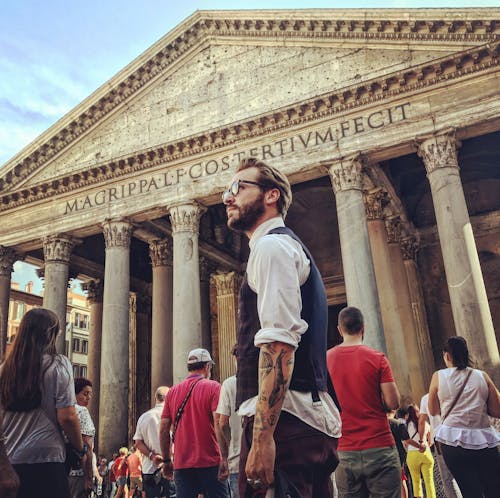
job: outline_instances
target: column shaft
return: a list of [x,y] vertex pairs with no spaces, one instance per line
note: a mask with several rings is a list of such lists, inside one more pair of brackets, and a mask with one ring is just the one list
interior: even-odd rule
[[419,274],[416,262],[416,243],[413,237],[401,239],[401,247],[402,251],[404,268],[407,282],[409,297],[420,358],[420,367],[424,381],[427,392],[432,374],[435,370],[433,355],[423,295]]
[[[409,365],[411,359],[408,355],[405,343],[405,335],[409,332],[402,320],[402,311],[398,297],[400,287],[397,283],[393,271],[393,263],[389,249],[384,221],[380,217],[369,219],[368,226],[378,293],[380,301],[381,315],[388,355],[398,387],[401,393],[403,400],[408,401],[413,399]],[[378,192],[368,195],[372,203],[372,198],[378,194]]]
[[210,285],[211,273],[214,269],[214,265],[205,257],[200,257],[200,289],[201,313],[202,347],[212,352],[213,347],[211,333],[210,304]]
[[183,380],[186,375],[186,366],[187,356],[190,350],[201,346],[202,342],[200,289],[199,254],[198,238],[199,234],[199,220],[204,210],[199,204],[193,201],[174,205],[169,207],[170,216],[172,225],[173,245],[173,383],[175,384]]
[[101,280],[93,280],[82,284],[82,289],[87,292],[87,299],[90,306],[89,346],[87,367],[88,377],[92,382],[97,395],[92,397],[89,404],[89,411],[96,427],[96,432],[98,435],[99,415],[99,399],[101,372],[101,355],[102,333],[103,297],[103,288]]
[[151,355],[151,388],[152,400],[157,387],[164,385],[172,385],[173,379],[173,336],[172,323],[173,303],[172,288],[173,284],[172,259],[172,244],[170,240],[155,240],[150,243],[150,255],[152,262],[152,332]]
[[386,353],[386,347],[380,311],[380,307],[369,240],[362,189],[362,165],[359,157],[355,156],[341,161],[330,166],[329,171],[335,193],[344,276],[348,305],[357,307],[362,311],[365,321],[365,344]]
[[106,245],[106,253],[103,304],[102,333],[101,368],[99,439],[101,453],[110,454],[118,448],[127,444],[129,370],[129,334],[130,242],[132,230],[131,224],[124,220],[112,220],[102,224]]
[[486,369],[500,382],[500,357],[476,248],[460,176],[456,149],[458,144],[453,131],[450,131],[419,139],[418,155],[423,159],[431,189],[450,298],[456,333],[466,338],[471,352],[479,367]]
[[9,303],[10,299],[11,276],[13,269],[14,262],[18,259],[16,253],[11,249],[0,245],[0,363],[3,361],[6,349],[8,328]]
[[56,348],[58,353],[66,354],[66,344],[65,340],[66,324],[67,300],[69,265],[70,256],[76,241],[71,237],[63,235],[46,236],[43,241],[44,257],[45,262],[44,267],[44,284],[43,307],[52,310],[57,314],[60,324],[61,331],[56,340]]

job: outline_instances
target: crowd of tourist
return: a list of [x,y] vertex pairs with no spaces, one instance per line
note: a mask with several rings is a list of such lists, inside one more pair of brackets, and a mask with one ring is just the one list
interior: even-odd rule
[[438,484],[447,498],[497,498],[500,488],[500,435],[487,416],[500,418],[500,393],[488,375],[473,367],[465,339],[451,336],[442,349],[445,368],[434,372],[427,396],[401,407],[401,397],[389,361],[383,353],[364,345],[365,325],[362,311],[350,306],[340,311],[337,326],[343,342],[327,351],[328,308],[323,281],[308,249],[283,221],[291,201],[291,190],[287,178],[278,170],[250,157],[241,162],[229,188],[222,194],[230,228],[249,236],[250,255],[239,298],[237,343],[232,350],[238,373],[221,384],[211,378],[213,363],[209,350],[198,348],[187,353],[185,379],[172,387],[158,386],[154,406],[139,418],[131,447],[123,446],[114,455],[94,456],[95,428],[87,408],[94,390],[90,379],[73,379],[70,361],[54,349],[59,327],[57,316],[47,309],[33,309],[24,314],[13,346],[0,371],[0,498],[84,498],[92,494],[105,497],[180,498],[272,497],[277,498],[366,498],[436,498]]

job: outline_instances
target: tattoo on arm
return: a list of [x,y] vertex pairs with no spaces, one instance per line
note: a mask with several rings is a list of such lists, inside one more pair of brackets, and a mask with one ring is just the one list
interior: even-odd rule
[[274,386],[270,394],[269,399],[269,407],[271,408],[275,406],[284,396],[285,392],[285,387],[288,381],[284,379],[283,364],[282,364],[285,351],[281,350],[276,361],[275,369],[276,371],[274,381]]
[[273,428],[277,424],[283,402],[293,370],[294,358],[294,351],[284,347],[280,348],[275,344],[266,344],[261,347],[259,363],[260,379],[258,406],[254,422],[254,429],[258,432],[263,432]]

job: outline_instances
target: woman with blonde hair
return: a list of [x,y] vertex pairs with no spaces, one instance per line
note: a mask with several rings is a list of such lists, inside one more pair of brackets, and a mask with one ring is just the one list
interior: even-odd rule
[[434,432],[437,450],[441,452],[447,466],[458,484],[464,498],[496,498],[500,489],[500,458],[498,450],[500,435],[490,424],[488,414],[494,417],[500,417],[500,394],[490,378],[485,372],[472,368],[466,341],[461,337],[450,337],[443,350],[444,361],[447,367],[434,373],[432,377],[429,393],[428,408],[431,415],[441,415],[441,423]]
[[8,457],[20,479],[21,484],[16,498],[67,498],[69,494],[68,481],[64,464],[66,453],[63,430],[76,452],[81,456],[85,453],[78,420],[74,406],[76,402],[73,383],[72,367],[67,357],[56,353],[55,344],[59,329],[59,320],[53,312],[46,309],[39,308],[28,311],[21,320],[19,331],[9,354],[1,367],[0,378],[0,408],[3,413],[2,431],[5,437],[5,446]]

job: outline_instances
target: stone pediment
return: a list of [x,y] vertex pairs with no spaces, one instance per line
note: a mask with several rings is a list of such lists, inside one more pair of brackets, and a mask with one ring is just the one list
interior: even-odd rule
[[91,182],[174,160],[275,129],[355,107],[433,81],[486,67],[497,59],[496,39],[500,30],[494,20],[500,9],[433,10],[338,11],[334,10],[197,12],[176,28],[83,102],[0,170],[0,189],[4,207],[70,189]]

